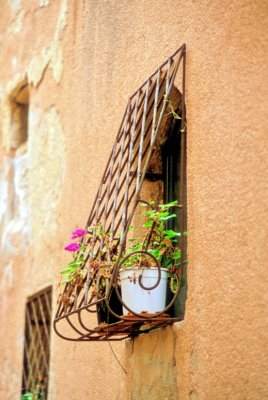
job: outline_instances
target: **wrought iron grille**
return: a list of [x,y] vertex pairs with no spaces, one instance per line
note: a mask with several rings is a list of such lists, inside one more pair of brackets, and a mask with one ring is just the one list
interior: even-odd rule
[[50,347],[51,308],[52,306],[52,288],[50,287],[41,292],[37,293],[28,300],[26,305],[25,324],[24,357],[23,366],[22,389],[22,394],[29,392],[33,394],[36,399],[44,400],[47,398],[49,369]]
[[[162,312],[155,315],[143,315],[134,313],[130,316],[122,316],[122,304],[126,306],[123,302],[117,282],[118,272],[125,248],[128,233],[137,205],[142,199],[142,186],[146,177],[155,173],[152,162],[158,147],[158,142],[167,124],[175,110],[180,115],[181,155],[180,205],[180,231],[185,232],[185,202],[184,193],[185,179],[186,129],[185,106],[185,76],[186,46],[183,45],[147,79],[129,99],[115,142],[106,167],[91,211],[85,229],[95,229],[99,224],[109,235],[110,248],[115,248],[116,259],[113,263],[112,274],[106,281],[106,289],[102,296],[92,295],[92,266],[103,248],[104,242],[93,236],[82,243],[86,246],[86,256],[80,269],[85,271],[84,278],[67,283],[59,299],[59,304],[54,323],[54,329],[61,338],[74,341],[88,341],[119,340],[151,330],[163,325],[171,324],[179,319],[170,317],[167,313],[168,309],[172,306],[178,294],[179,288],[170,303]],[[112,316],[111,323],[94,327],[95,318],[91,316],[105,306]],[[180,274],[182,276],[185,257],[185,244],[183,234],[180,240],[182,255]],[[99,284],[98,275],[101,271],[97,269],[94,282]],[[114,306],[118,298],[120,307]]]

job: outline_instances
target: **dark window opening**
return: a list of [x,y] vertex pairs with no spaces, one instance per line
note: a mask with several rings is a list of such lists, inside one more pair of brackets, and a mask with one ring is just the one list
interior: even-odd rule
[[52,288],[50,287],[41,292],[37,293],[28,300],[26,305],[25,324],[24,355],[23,366],[22,389],[22,399],[27,398],[27,393],[31,394],[36,399],[43,400],[47,399],[49,373],[50,343],[51,311],[52,301]]
[[[186,188],[185,159],[182,160],[182,152],[184,151],[185,143],[182,143],[181,123],[181,119],[173,118],[167,137],[167,139],[162,149],[163,180],[164,190],[164,203],[168,203],[177,199],[179,203],[183,204],[183,210],[178,212],[178,208],[174,208],[172,211],[177,214],[177,218],[168,220],[168,229],[172,229],[178,232],[180,232],[183,225],[186,232],[186,221],[182,224],[181,218],[186,219]],[[178,296],[173,306],[170,311],[172,316],[180,317],[183,318],[185,311],[185,305],[187,293],[187,282],[186,278],[187,274],[187,263],[183,264],[182,285]],[[184,253],[186,252],[186,237],[184,237]],[[184,184],[182,189],[181,180],[184,180]],[[186,257],[183,253],[181,257]],[[184,193],[180,193],[183,189]]]

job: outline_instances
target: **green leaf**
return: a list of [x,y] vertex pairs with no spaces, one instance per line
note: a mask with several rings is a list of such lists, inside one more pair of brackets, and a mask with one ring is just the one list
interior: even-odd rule
[[169,215],[165,217],[160,218],[160,220],[167,220],[173,218],[177,217],[176,216],[176,214],[173,214]]
[[176,231],[169,229],[171,230],[167,230],[163,231],[169,238],[172,238],[176,236],[181,236],[181,233],[179,232],[174,232]]
[[165,208],[163,209],[169,208],[175,205],[177,205],[178,201],[176,200],[174,201],[172,201],[172,202],[161,205],[158,206],[161,208]]
[[141,243],[137,243],[137,244],[130,246],[130,250],[132,251],[136,251],[141,250],[142,246],[142,244]]
[[154,222],[153,220],[149,220],[142,226],[147,227],[152,227]]
[[155,211],[154,211],[150,210],[152,211],[147,211],[142,214],[145,216],[152,217],[155,213]]
[[161,263],[163,266],[168,267],[172,265],[173,265],[172,260],[166,257],[164,257],[163,259],[162,257]]
[[181,258],[181,250],[177,250],[179,251],[173,253],[172,257],[173,259],[177,259]]
[[72,267],[76,266],[76,261],[72,261],[67,264],[68,267]]
[[139,238],[131,238],[133,239],[128,239],[129,242],[133,242],[138,241],[141,239]]
[[84,260],[80,260],[82,259],[78,260],[74,262],[75,264],[75,266],[82,264],[83,264]]
[[28,393],[24,393],[21,397],[21,400],[33,400],[33,393],[29,392],[26,392]]
[[165,217],[169,215],[169,213],[170,212],[167,211],[159,213],[158,218],[160,219]]
[[70,273],[70,269],[69,268],[61,271],[60,270],[60,274],[65,274]]
[[158,259],[160,255],[160,249],[152,249],[148,250],[156,259]]

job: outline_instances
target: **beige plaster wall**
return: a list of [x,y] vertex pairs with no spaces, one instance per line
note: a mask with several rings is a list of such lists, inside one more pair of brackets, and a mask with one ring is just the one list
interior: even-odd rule
[[[170,328],[143,336],[135,340],[112,345],[127,374],[117,364],[108,344],[71,344],[52,335],[50,387],[50,400],[77,399],[116,399],[264,400],[268,397],[267,332],[268,328],[267,297],[267,166],[268,86],[267,47],[268,1],[237,1],[123,0],[89,1],[61,0],[9,0],[0,4],[0,144],[0,170],[1,288],[0,393],[2,398],[18,399],[21,385],[24,319],[24,307],[27,296],[50,284],[56,285],[58,272],[69,258],[61,251],[69,236],[69,232],[85,223],[129,95],[139,86],[150,73],[183,43],[187,44],[188,190],[189,255],[188,280],[189,287],[185,321]],[[29,131],[27,146],[15,152],[10,148],[10,130],[11,125],[10,94],[26,78],[30,86]]]

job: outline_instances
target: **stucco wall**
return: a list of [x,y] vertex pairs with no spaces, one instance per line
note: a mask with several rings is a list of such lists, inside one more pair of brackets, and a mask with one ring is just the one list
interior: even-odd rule
[[[9,399],[19,398],[23,351],[24,309],[26,297],[49,284],[54,284],[55,292],[58,273],[67,260],[62,250],[73,228],[83,226],[86,220],[129,95],[182,43],[187,43],[188,193],[188,224],[189,238],[188,295],[185,320],[169,328],[142,336],[137,339],[112,345],[127,372],[127,376],[114,359],[108,344],[74,344],[62,341],[53,335],[51,350],[50,400],[77,399],[117,399],[264,400],[268,397],[267,332],[268,328],[267,297],[267,171],[268,81],[267,43],[268,1],[152,1],[132,1],[9,0],[0,4],[0,94],[1,100],[0,123],[0,166],[1,292],[0,389],[1,397]],[[10,149],[10,94],[26,78],[30,86],[28,145],[16,153]]]

